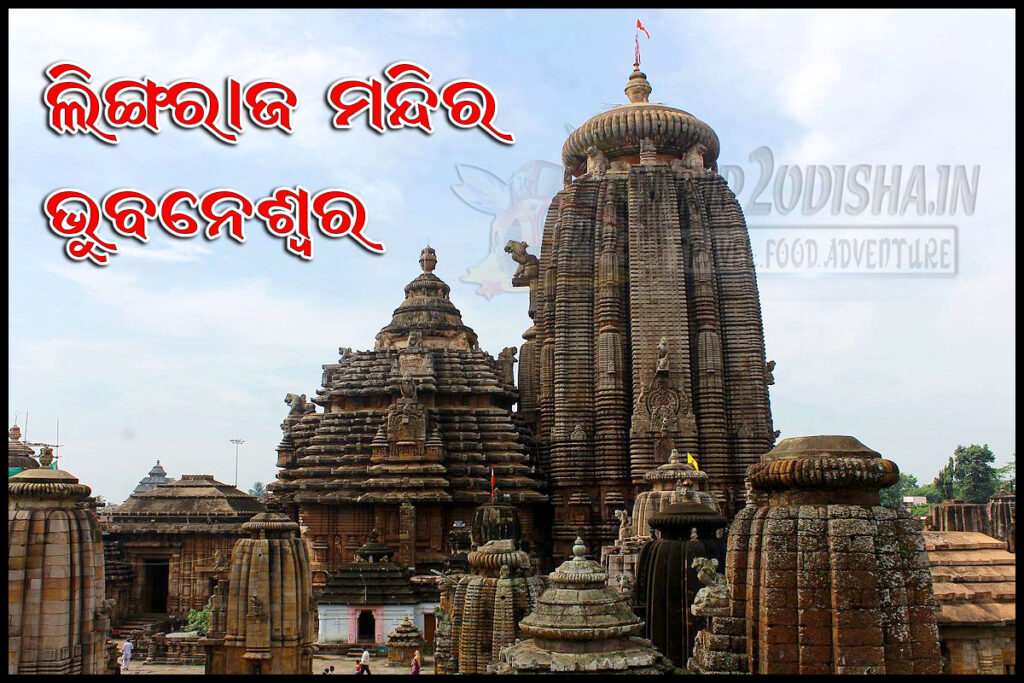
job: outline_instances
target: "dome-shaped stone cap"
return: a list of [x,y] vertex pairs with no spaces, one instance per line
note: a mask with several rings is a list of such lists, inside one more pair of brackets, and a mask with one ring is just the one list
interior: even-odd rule
[[611,161],[617,158],[638,156],[640,151],[640,141],[645,138],[651,139],[658,153],[681,157],[695,145],[703,145],[705,166],[710,167],[718,158],[720,145],[717,135],[709,126],[687,112],[661,104],[649,103],[648,98],[651,88],[644,73],[636,70],[631,75],[625,92],[631,101],[594,116],[570,134],[563,147],[562,154],[563,165],[576,177],[586,172],[588,151],[591,147],[598,149]]
[[520,622],[520,627],[527,637],[536,637],[554,640],[597,640],[626,637],[642,630],[643,624],[614,588],[607,586],[607,574],[598,563],[585,557],[586,549],[581,538],[577,538],[573,551],[574,557],[564,563],[549,576],[548,585],[539,597],[534,611]]
[[666,533],[680,532],[693,528],[711,531],[725,527],[729,521],[717,511],[695,500],[683,500],[673,503],[661,511],[649,520],[649,526],[653,529]]
[[256,536],[267,533],[280,534],[299,531],[299,525],[288,517],[280,513],[274,512],[262,512],[255,515],[241,526],[242,530]]
[[899,470],[895,463],[884,458],[852,436],[836,435],[805,436],[783,439],[757,463],[748,467],[747,474],[753,488],[761,491],[802,489],[809,490],[861,489],[866,490],[884,488],[898,482]]
[[[672,449],[668,461],[656,468],[644,474],[644,480],[649,482],[666,481],[682,481],[689,480],[696,484],[706,484],[708,476],[705,472],[695,469],[676,449]],[[695,488],[703,488],[699,486]]]
[[80,484],[78,478],[65,471],[46,468],[26,469],[9,478],[8,491],[10,498],[35,498],[85,500],[91,493],[91,488],[85,484]]
[[39,464],[34,457],[34,451],[24,443],[20,441],[22,434],[20,429],[17,425],[13,425],[9,431],[9,441],[8,446],[9,450],[8,463],[9,469],[15,468],[30,469],[38,468]]

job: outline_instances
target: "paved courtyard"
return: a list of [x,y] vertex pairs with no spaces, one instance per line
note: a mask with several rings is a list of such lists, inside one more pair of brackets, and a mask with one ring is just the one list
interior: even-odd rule
[[[123,673],[127,675],[148,675],[152,674],[171,675],[204,675],[204,665],[185,665],[179,666],[157,665],[147,665],[134,660],[131,665],[131,670]],[[334,675],[342,674],[351,675],[355,673],[355,664],[353,660],[340,656],[326,656],[316,655],[313,662],[313,674],[322,675],[325,668],[335,666]],[[371,674],[409,674],[409,667],[389,667],[385,658],[373,657],[370,664]],[[433,658],[428,656],[424,660],[420,674],[427,675],[433,675]]]

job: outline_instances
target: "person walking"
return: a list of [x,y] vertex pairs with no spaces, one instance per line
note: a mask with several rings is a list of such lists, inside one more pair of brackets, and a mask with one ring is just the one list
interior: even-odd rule
[[368,649],[364,649],[360,659],[360,673],[368,675],[372,673],[369,666],[370,660],[370,654]]
[[421,667],[420,656],[419,651],[415,651],[411,664],[411,675],[419,675]]
[[130,639],[126,639],[121,648],[122,654],[122,663],[121,670],[125,672],[129,670],[133,646]]

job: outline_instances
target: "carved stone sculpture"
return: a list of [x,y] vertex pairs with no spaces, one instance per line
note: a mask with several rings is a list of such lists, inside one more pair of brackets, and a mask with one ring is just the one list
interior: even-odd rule
[[690,609],[694,616],[703,617],[724,616],[729,614],[729,582],[723,574],[716,572],[719,564],[717,559],[700,557],[693,560],[692,567],[697,570],[697,576],[704,587],[697,591],[694,601]]

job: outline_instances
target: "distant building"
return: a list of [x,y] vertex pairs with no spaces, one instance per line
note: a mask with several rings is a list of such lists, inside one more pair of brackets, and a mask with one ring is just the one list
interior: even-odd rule
[[1007,551],[1003,541],[978,532],[924,531],[924,537],[932,574],[935,599],[940,609],[936,616],[938,624],[942,655],[951,674],[1015,674],[1015,577],[1015,555]]
[[922,505],[926,505],[928,501],[926,496],[914,496],[909,495],[901,497],[903,504],[910,507]]
[[166,472],[161,465],[158,459],[148,475],[141,480],[133,491],[131,495],[138,495],[146,492],[160,485],[174,482],[175,480],[167,476]]

